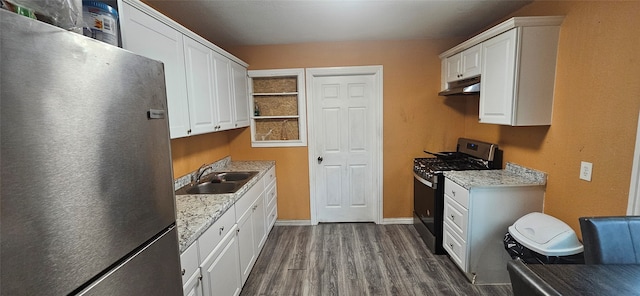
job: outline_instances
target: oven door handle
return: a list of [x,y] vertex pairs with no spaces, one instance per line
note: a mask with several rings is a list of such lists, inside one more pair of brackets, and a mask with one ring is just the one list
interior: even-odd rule
[[437,188],[437,184],[431,182],[426,180],[420,176],[418,175],[414,172],[414,178],[425,185],[433,189],[435,189]]

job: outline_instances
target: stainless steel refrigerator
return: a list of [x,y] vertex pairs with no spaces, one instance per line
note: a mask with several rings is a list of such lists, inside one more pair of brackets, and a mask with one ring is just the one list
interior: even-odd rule
[[163,65],[159,62],[136,55],[116,47],[15,14],[0,9],[0,166],[0,226],[1,230],[0,295],[182,295],[175,211]]

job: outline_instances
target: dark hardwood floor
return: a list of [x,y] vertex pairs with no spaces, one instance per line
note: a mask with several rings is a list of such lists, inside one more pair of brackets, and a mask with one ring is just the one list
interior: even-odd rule
[[371,223],[341,223],[337,224],[321,224],[317,226],[278,226],[274,227],[240,295],[405,295],[511,295],[511,285],[477,286],[470,284],[464,276],[446,255],[433,255],[420,239],[412,225],[378,225]]

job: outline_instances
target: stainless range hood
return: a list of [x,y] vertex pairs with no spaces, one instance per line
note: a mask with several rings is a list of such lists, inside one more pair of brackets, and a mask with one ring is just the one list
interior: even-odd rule
[[441,96],[464,95],[468,95],[479,94],[480,90],[480,77],[475,77],[468,79],[462,80],[449,83],[449,88],[438,93]]

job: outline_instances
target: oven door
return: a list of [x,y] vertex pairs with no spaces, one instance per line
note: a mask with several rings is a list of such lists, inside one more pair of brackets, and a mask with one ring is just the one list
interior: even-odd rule
[[421,221],[428,228],[431,233],[435,233],[434,218],[435,198],[435,194],[436,190],[431,182],[428,181],[415,174],[414,175],[414,209],[417,216]]
[[[426,180],[414,173],[414,226],[431,251],[436,254],[445,254],[446,252],[442,246],[443,224],[444,191],[436,185],[441,182],[432,183]],[[436,181],[443,176],[438,175]]]

